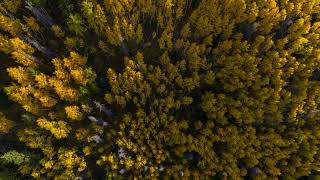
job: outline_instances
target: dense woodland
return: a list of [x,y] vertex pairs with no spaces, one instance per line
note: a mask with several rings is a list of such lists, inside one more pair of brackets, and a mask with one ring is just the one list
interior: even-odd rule
[[225,180],[256,179],[320,179],[320,0],[75,0],[0,0],[0,180],[25,179],[81,180],[92,179],[219,179]]

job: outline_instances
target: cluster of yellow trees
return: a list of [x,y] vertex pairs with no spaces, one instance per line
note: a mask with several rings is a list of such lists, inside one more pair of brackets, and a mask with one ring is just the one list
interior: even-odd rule
[[[4,110],[0,114],[0,133],[24,145],[30,151],[41,153],[41,159],[34,163],[26,162],[17,167],[20,176],[31,177],[38,179],[66,179],[103,177],[108,178],[153,179],[157,178],[192,179],[241,179],[245,178],[262,179],[295,179],[320,172],[320,1],[316,0],[120,0],[84,0],[72,2],[60,0],[55,3],[69,3],[70,10],[66,16],[56,17],[55,8],[46,0],[40,5],[28,0],[0,1],[0,48],[3,65],[0,69],[11,78],[1,86],[11,101],[19,107],[18,112],[22,118],[15,118]],[[31,121],[23,121],[24,116]]]

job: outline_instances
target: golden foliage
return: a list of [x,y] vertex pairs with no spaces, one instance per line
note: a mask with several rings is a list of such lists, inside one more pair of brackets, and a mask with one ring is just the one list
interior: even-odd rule
[[0,112],[0,133],[7,133],[11,130],[10,129],[14,127],[14,122],[7,119],[4,114]]
[[34,17],[30,16],[31,17],[24,17],[24,21],[25,19],[26,24],[32,31],[37,32],[41,29],[40,28],[39,24],[38,24],[36,19]]
[[67,124],[66,122],[62,121],[49,121],[45,119],[42,118],[37,120],[37,125],[40,127],[45,129],[49,131],[58,139],[65,138],[67,137],[69,132],[70,132],[70,128]]
[[[320,55],[320,2],[315,0],[266,0],[262,1],[242,0],[161,0],[157,1],[147,0],[106,0],[102,2],[94,0],[84,0],[79,3],[69,2],[64,14],[46,31],[41,30],[46,14],[25,17],[19,8],[21,3],[3,2],[0,15],[0,49],[8,60],[15,60],[4,67],[12,82],[7,83],[5,90],[10,99],[21,106],[30,117],[25,127],[18,128],[17,138],[31,149],[39,149],[42,153],[37,165],[23,169],[24,173],[38,179],[73,179],[94,173],[97,169],[94,163],[103,168],[107,179],[158,179],[241,179],[245,178],[260,179],[297,179],[319,171],[320,153],[320,130],[319,121],[320,91],[319,75]],[[35,50],[41,49],[36,42],[27,41],[25,37],[33,35],[44,45],[54,49],[51,57]],[[11,128],[4,115],[0,114],[0,130],[6,132]],[[50,14],[55,14],[54,10],[44,5]],[[22,22],[18,17],[24,17]]]
[[79,107],[77,106],[66,106],[65,109],[65,111],[67,115],[67,117],[73,120],[78,121],[82,119],[83,115],[80,111]]

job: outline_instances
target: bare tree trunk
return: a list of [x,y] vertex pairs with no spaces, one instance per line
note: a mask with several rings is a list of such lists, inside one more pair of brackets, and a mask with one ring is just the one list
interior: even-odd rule
[[[20,23],[23,29],[27,35],[20,34],[19,37],[25,41],[30,44],[39,51],[43,53],[45,55],[49,57],[53,55],[52,51],[51,51],[43,46],[34,38],[30,35],[28,27],[27,28],[24,24]],[[16,20],[16,18],[10,13],[6,11],[4,11],[5,14],[13,20]],[[36,59],[35,57],[31,58],[31,59],[35,60]]]
[[127,47],[123,41],[124,41],[124,39],[121,34],[117,35],[119,36],[120,46],[121,51],[127,56],[129,56],[129,51]]
[[34,16],[36,16],[37,19],[45,28],[50,29],[53,24],[53,20],[52,19],[48,14],[45,9],[41,8],[34,7],[32,3],[29,1],[26,2],[27,5],[25,7],[32,12]]
[[47,56],[52,56],[53,54],[53,52],[43,46],[32,37],[26,36],[24,36],[23,39],[34,47],[39,51],[46,55]]

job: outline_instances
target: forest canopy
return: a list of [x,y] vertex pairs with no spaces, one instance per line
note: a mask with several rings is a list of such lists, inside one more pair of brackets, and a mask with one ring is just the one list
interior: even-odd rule
[[319,178],[320,166],[320,0],[110,0],[0,0],[0,179],[52,179],[56,180],[83,179],[286,179]]

